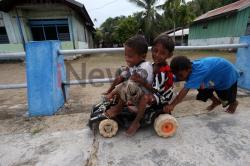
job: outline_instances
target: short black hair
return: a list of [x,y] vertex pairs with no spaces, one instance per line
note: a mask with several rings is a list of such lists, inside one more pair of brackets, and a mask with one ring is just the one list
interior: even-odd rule
[[163,47],[169,51],[171,54],[174,50],[175,46],[174,42],[171,37],[166,34],[162,34],[160,35],[154,39],[153,43],[153,47],[154,46],[159,43],[163,45]]
[[173,73],[176,74],[181,71],[188,69],[190,69],[192,66],[192,62],[185,56],[176,56],[178,57],[174,57],[171,62],[170,66]]
[[125,46],[132,48],[133,48],[138,55],[142,55],[147,54],[148,50],[148,44],[144,36],[140,35],[136,35],[130,38],[125,42]]

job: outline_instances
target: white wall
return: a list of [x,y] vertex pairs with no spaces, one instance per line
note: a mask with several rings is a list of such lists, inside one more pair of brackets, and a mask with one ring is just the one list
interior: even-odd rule
[[193,46],[198,46],[209,45],[224,44],[238,44],[239,42],[239,37],[225,37],[223,38],[216,38],[200,39],[194,39],[190,40],[189,38],[188,43],[188,45]]
[[76,34],[75,39],[78,43],[78,47],[81,48],[89,48],[88,39],[88,31],[81,18],[79,18],[79,17],[75,12],[74,15],[72,22],[73,20],[74,30]]

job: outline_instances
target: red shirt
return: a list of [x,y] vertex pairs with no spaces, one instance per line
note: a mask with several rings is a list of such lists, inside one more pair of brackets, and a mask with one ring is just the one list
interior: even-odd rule
[[154,76],[153,85],[154,89],[155,89],[161,94],[162,94],[167,91],[167,90],[173,86],[174,79],[173,77],[173,73],[172,73],[170,68],[169,65],[166,65],[159,68],[159,69],[155,71],[154,69]]

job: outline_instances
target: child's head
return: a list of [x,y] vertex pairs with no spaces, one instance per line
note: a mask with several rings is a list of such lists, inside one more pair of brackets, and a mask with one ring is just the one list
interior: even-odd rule
[[175,45],[171,37],[170,37],[166,34],[161,34],[156,38],[154,39],[152,49],[152,57],[155,63],[162,63],[166,62],[166,59],[172,57]]
[[183,81],[187,80],[189,75],[192,71],[192,63],[187,57],[183,56],[176,56],[178,57],[174,57],[171,62],[170,66],[173,73],[177,78],[178,80]]
[[148,46],[147,42],[144,37],[140,35],[136,35],[128,39],[125,43],[125,59],[129,67],[132,67],[136,65],[142,61],[145,60],[147,52],[148,52]]

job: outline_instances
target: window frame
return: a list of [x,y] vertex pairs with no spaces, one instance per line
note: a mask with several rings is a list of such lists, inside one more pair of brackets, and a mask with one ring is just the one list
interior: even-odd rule
[[1,32],[1,28],[4,32],[4,34],[2,34],[0,33],[0,44],[9,44],[10,43],[8,34],[7,33],[6,27],[5,26],[1,26],[0,28],[0,32]]
[[[54,39],[49,39],[49,40],[53,40],[68,41],[72,41],[71,39],[70,30],[69,26],[68,19],[50,19],[44,20],[39,19],[35,20],[29,20],[29,23],[31,30],[33,38],[34,41],[38,41],[40,40],[35,40],[34,37],[32,30],[32,28],[42,28],[43,30],[43,37],[45,41],[48,40],[48,36],[46,33],[46,28],[49,27],[54,27],[56,31],[56,38]],[[59,28],[61,27],[67,27],[68,33],[64,33],[67,34],[67,38],[66,36],[65,39],[60,38]]]

